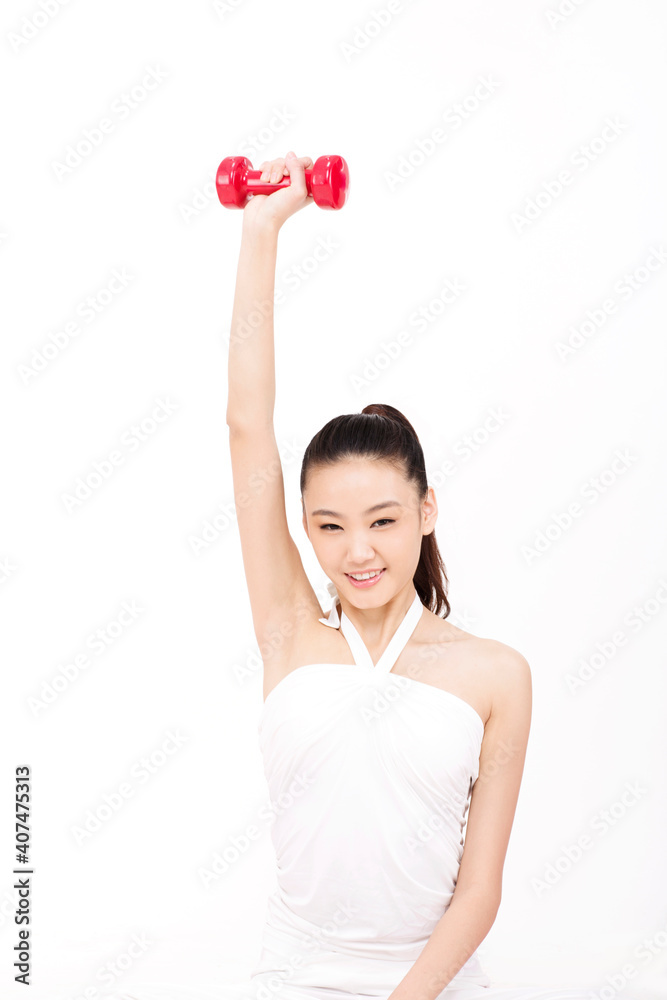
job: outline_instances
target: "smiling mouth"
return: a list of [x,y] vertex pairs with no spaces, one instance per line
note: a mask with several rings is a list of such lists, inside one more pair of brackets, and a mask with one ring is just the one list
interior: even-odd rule
[[365,571],[360,574],[345,573],[346,576],[358,582],[363,582],[367,580],[371,580],[383,573],[385,568],[381,568]]

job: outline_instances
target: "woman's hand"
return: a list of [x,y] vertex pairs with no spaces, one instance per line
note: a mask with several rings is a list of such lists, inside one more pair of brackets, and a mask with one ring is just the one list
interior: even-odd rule
[[253,194],[244,208],[244,224],[260,225],[267,224],[279,229],[290,216],[313,202],[313,197],[307,193],[304,170],[313,166],[313,160],[309,157],[297,158],[294,152],[290,151],[285,157],[263,162],[259,168],[262,172],[261,178],[262,182],[279,183],[284,176],[290,175],[290,186],[277,190],[269,195]]

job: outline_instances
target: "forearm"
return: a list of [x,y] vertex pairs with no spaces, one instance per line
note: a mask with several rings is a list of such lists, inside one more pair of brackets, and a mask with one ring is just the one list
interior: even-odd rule
[[246,225],[244,220],[238,264],[230,334],[228,366],[228,399],[226,419],[228,425],[246,427],[272,421],[275,402],[274,303],[275,272],[277,255],[278,227]]
[[499,904],[488,892],[470,889],[467,893],[458,895],[455,891],[448,909],[436,925],[427,943],[413,966],[390,995],[388,1000],[435,1000],[450,982],[487,935],[495,920]]

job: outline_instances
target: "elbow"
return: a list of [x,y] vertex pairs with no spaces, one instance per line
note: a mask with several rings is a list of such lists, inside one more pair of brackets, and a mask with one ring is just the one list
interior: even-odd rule
[[476,901],[477,906],[485,911],[491,923],[494,921],[499,910],[502,897],[502,887],[497,885],[483,884],[475,883],[466,890],[466,894],[470,894]]
[[487,929],[487,933],[494,926],[500,906],[501,898],[501,893],[492,887],[487,886],[479,887],[474,893],[473,898],[476,911],[482,920]]
[[489,894],[489,907],[490,925],[494,923],[499,910],[502,898],[502,893],[501,888],[493,889]]
[[502,885],[495,882],[495,881],[480,888],[480,891],[483,891],[486,898],[489,909],[493,914],[495,916],[499,910],[502,897]]

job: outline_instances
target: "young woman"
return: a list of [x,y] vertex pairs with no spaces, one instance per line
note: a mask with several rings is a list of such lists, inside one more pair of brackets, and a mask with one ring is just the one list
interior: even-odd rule
[[311,441],[304,454],[300,483],[304,530],[331,585],[333,605],[325,617],[288,529],[281,466],[273,425],[275,390],[273,303],[278,234],[286,219],[309,204],[303,172],[314,161],[292,154],[262,164],[263,178],[275,181],[289,173],[290,187],[250,199],[245,208],[230,339],[227,419],[242,554],[257,641],[263,651],[265,700],[260,719],[260,742],[272,802],[287,802],[271,825],[280,888],[269,897],[260,958],[249,982],[208,990],[160,988],[120,994],[128,1000],[199,1000],[369,1000],[589,1000],[590,988],[493,987],[475,952],[492,927],[500,905],[503,868],[523,771],[531,717],[531,672],[525,657],[504,643],[470,634],[448,622],[447,578],[435,537],[438,503],[426,477],[423,451],[411,423],[394,406],[374,404],[330,420]]

